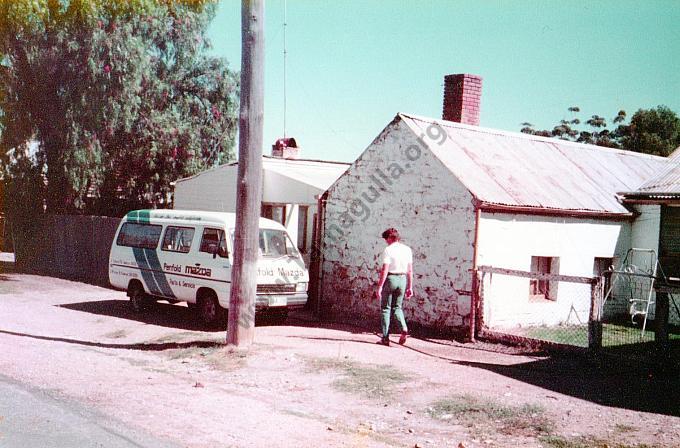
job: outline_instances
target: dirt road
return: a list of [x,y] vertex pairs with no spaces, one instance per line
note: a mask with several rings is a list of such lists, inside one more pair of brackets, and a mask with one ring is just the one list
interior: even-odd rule
[[[56,398],[68,399],[169,444],[190,447],[447,447],[605,447],[680,446],[680,422],[676,379],[630,378],[625,372],[588,370],[567,358],[551,359],[491,346],[421,338],[410,338],[406,347],[376,345],[377,335],[363,328],[336,324],[319,324],[304,315],[290,319],[286,326],[258,325],[255,345],[249,352],[231,352],[223,344],[225,331],[205,331],[182,304],[172,305],[161,302],[148,314],[136,315],[128,311],[125,293],[52,278],[0,273],[0,372],[7,378]],[[0,447],[4,425],[14,417],[11,412],[0,417]]]

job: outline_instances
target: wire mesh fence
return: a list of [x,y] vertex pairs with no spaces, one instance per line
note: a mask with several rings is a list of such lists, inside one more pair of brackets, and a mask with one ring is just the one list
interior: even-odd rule
[[589,277],[562,276],[536,272],[520,271],[486,266],[479,268],[480,278],[480,298],[482,326],[487,334],[491,333],[517,340],[523,339],[586,348],[590,345],[589,323],[593,312],[593,296],[599,292],[597,280]]
[[[668,311],[672,311],[673,301],[659,294],[659,303],[666,304],[667,311],[664,317],[661,306],[657,311],[657,294],[653,274],[635,269],[610,270],[600,277],[581,277],[558,275],[535,271],[522,271],[483,266],[478,268],[478,289],[480,309],[481,336],[491,339],[598,350],[602,355],[611,354],[634,362],[655,363],[660,360],[674,360],[680,352],[680,325],[669,324]],[[663,340],[657,340],[658,334],[663,334]]]

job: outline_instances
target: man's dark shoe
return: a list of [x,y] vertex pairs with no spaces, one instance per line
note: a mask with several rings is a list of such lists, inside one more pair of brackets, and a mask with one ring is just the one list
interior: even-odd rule
[[403,331],[405,332],[402,332],[398,343],[401,345],[405,345],[407,339],[409,335],[408,331]]
[[383,338],[375,343],[386,346],[390,346],[390,342],[389,338]]

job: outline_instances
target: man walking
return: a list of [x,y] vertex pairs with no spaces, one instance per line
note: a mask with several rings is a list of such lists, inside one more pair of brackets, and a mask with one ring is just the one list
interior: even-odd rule
[[389,334],[392,311],[401,327],[401,335],[398,343],[404,345],[409,334],[402,308],[403,297],[409,298],[413,295],[412,286],[413,288],[412,249],[401,243],[398,231],[392,227],[383,232],[382,237],[388,245],[384,250],[381,257],[381,265],[378,284],[374,296],[381,301],[382,319],[382,339],[378,343],[386,346],[390,345]]

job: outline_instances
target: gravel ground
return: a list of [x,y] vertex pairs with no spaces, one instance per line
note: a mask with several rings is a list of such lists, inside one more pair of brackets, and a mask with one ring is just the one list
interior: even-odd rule
[[[128,310],[125,293],[49,277],[0,273],[0,371],[5,377],[56,399],[67,399],[170,444],[189,447],[415,447],[558,447],[647,446],[680,447],[680,407],[677,400],[677,378],[631,378],[627,372],[596,370],[571,358],[549,358],[486,344],[467,344],[450,340],[412,337],[405,346],[381,347],[373,330],[349,325],[316,322],[306,314],[294,315],[284,326],[258,322],[253,348],[246,351],[233,350],[223,344],[226,331],[203,329],[185,305],[160,302],[149,313],[138,315]],[[0,417],[0,447],[3,422],[13,418],[10,412]]]

